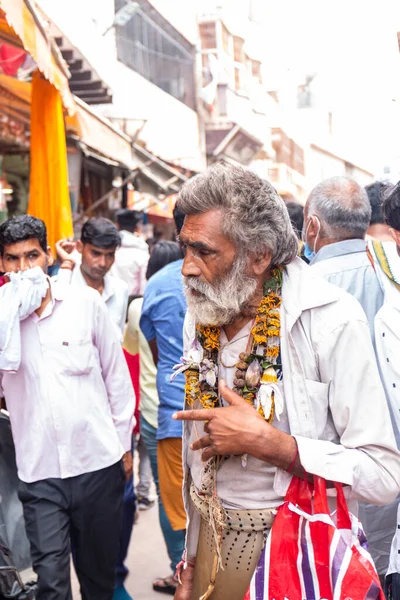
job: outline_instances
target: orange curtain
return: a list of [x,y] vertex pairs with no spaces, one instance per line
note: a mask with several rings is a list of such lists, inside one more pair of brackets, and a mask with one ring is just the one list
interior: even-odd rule
[[32,85],[31,114],[30,182],[30,189],[28,213],[42,219],[46,224],[48,232],[48,243],[54,249],[55,242],[60,239],[73,236],[73,228],[68,185],[67,154],[63,112],[60,94],[50,82],[43,78],[38,70],[33,74]]

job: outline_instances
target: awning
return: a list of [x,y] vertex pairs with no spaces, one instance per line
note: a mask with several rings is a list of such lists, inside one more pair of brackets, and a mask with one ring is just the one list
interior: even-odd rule
[[132,146],[131,138],[115,127],[111,123],[101,116],[97,114],[87,105],[82,101],[75,97],[76,107],[76,114],[72,117],[66,117],[66,126],[67,134],[72,134],[77,136],[84,145],[82,149],[85,153],[91,149],[95,151],[101,157],[103,156],[130,169],[134,169],[135,165],[132,156]]
[[[91,61],[95,57],[95,64],[103,63],[109,58],[106,48],[101,49],[100,45],[96,45],[96,50],[92,50],[95,46],[91,43],[94,31],[93,26],[82,39],[80,29],[76,24],[76,14],[70,10],[67,14],[59,10],[61,2],[53,0],[50,2],[39,2],[38,11],[48,26],[48,30],[60,50],[62,56],[66,62],[70,73],[69,86],[72,93],[89,105],[98,105],[112,102],[112,91],[107,83],[96,70]],[[90,47],[88,56],[86,54]],[[102,55],[98,54],[99,49]]]
[[142,175],[150,181],[159,192],[165,194],[178,192],[184,183],[188,180],[188,176],[180,172],[179,168],[173,168],[160,158],[149,152],[149,151],[135,143],[134,146],[134,155],[135,165]]
[[[121,164],[132,170],[136,165],[132,158],[131,139],[121,131],[95,112],[79,99],[75,98],[76,112],[74,116],[66,116],[66,128],[67,134],[75,135],[81,143],[81,149],[87,155],[116,166]],[[20,81],[12,77],[0,74],[0,108],[12,117],[29,123],[31,105],[32,83]]]
[[52,83],[60,93],[65,107],[72,115],[75,105],[68,83],[69,72],[65,62],[57,46],[51,37],[47,35],[44,24],[30,0],[0,0],[0,38],[9,43],[25,49],[33,58],[38,68],[46,79]]
[[2,90],[5,97],[9,96],[10,104],[12,99],[17,99],[19,102],[19,110],[24,111],[29,117],[32,90],[32,86],[31,82],[21,81],[8,75],[0,74],[0,89]]
[[206,140],[207,154],[217,160],[223,159],[236,164],[249,165],[263,147],[262,141],[256,138],[237,124],[233,124],[226,128],[206,130]]

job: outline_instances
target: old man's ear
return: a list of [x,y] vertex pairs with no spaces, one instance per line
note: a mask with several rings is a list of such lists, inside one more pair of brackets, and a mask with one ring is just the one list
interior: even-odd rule
[[254,275],[258,276],[263,274],[269,267],[271,263],[271,256],[272,256],[270,251],[266,251],[262,254],[255,254],[251,255],[251,259],[250,264]]

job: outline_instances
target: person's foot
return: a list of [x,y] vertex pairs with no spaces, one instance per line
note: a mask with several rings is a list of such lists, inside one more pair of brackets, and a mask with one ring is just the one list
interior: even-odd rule
[[157,578],[153,583],[153,590],[159,592],[174,596],[177,588],[178,584],[174,579],[173,576],[168,576],[164,578]]
[[113,600],[133,600],[133,599],[127,591],[124,586],[125,585],[119,585],[121,586],[117,586],[114,590],[113,596]]
[[155,503],[155,500],[151,500],[148,498],[139,496],[137,502],[139,510],[147,510],[153,507]]

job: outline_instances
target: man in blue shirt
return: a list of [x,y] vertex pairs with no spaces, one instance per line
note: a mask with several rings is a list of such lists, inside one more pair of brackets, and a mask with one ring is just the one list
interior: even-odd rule
[[[183,325],[186,312],[186,301],[184,296],[181,271],[183,260],[178,260],[169,264],[152,276],[146,285],[140,322],[140,327],[150,346],[157,369],[157,388],[159,399],[157,438],[159,483],[162,505],[160,512],[164,509],[172,529],[166,541],[173,568],[180,562],[184,548],[186,519],[182,496],[183,473],[182,468],[182,423],[172,419],[172,413],[183,409],[185,380],[182,374],[170,382],[173,366],[179,363],[183,352]],[[154,583],[153,589],[174,595],[176,584],[171,576]],[[178,234],[183,224],[184,216],[175,209],[174,214]]]

